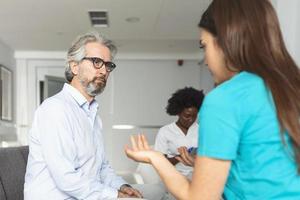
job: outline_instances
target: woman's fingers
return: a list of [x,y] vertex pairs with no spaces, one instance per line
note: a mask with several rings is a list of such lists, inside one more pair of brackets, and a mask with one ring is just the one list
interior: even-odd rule
[[130,139],[132,144],[132,148],[131,148],[126,145],[125,148],[125,152],[127,156],[128,157],[138,162],[150,163],[150,156],[154,155],[154,152],[149,146],[145,136],[143,135],[138,135],[136,136],[130,136]]
[[189,163],[185,153],[183,152],[181,155],[182,159],[184,160],[184,164],[188,165]]
[[187,150],[184,151],[184,156],[187,163],[191,166],[195,165],[194,164],[194,158],[189,154]]
[[188,158],[187,159],[186,161],[189,166],[193,166],[194,164],[194,162]]
[[136,141],[135,136],[131,135],[130,137],[132,148],[133,151],[137,151],[138,149],[138,147]]
[[178,154],[182,154],[186,151],[187,153],[187,148],[184,146],[182,146],[177,149],[177,151],[180,153]]
[[140,134],[138,135],[137,136],[137,145],[139,149],[140,150],[144,150],[144,146],[142,138],[142,135]]
[[190,164],[193,165],[194,163],[194,157],[192,157],[189,153],[187,157],[187,158]]
[[176,156],[175,159],[177,159],[177,160],[185,165],[188,165],[185,161],[181,156]]
[[136,136],[130,136],[131,141],[132,145],[132,149],[135,151],[142,150],[150,150],[150,148],[148,142],[146,138],[143,134],[140,134]]
[[131,141],[132,145],[132,149],[135,151],[140,150],[149,150],[151,149],[145,136],[146,135],[140,134],[136,135],[138,136],[130,136]]
[[180,147],[179,146],[178,151],[180,154],[180,156],[176,157],[176,159],[183,163],[183,164],[188,166],[192,166],[194,165],[194,161],[193,157],[189,154],[186,147]]
[[180,147],[178,148],[177,149],[178,152],[181,156],[182,152],[182,147]]
[[141,137],[143,144],[143,145],[145,149],[146,150],[150,150],[150,147],[146,138],[144,134],[142,134]]

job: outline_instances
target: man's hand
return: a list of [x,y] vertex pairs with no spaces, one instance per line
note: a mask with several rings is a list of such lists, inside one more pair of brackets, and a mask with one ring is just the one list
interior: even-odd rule
[[122,185],[119,191],[118,192],[118,198],[134,197],[139,198],[143,198],[142,194],[137,190],[133,188],[128,186],[129,185]]
[[185,147],[180,147],[177,149],[180,155],[181,156],[176,156],[175,158],[179,161],[185,165],[193,167],[194,165],[195,160],[194,156],[190,155],[188,152],[187,148]]
[[130,195],[124,193],[119,190],[118,191],[118,197],[116,198],[129,198],[132,196],[128,196]]

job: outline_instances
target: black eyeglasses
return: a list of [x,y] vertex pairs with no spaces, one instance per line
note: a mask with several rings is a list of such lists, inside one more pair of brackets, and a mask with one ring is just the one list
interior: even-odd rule
[[116,67],[116,65],[112,62],[106,62],[102,59],[97,57],[85,57],[81,59],[84,60],[88,60],[92,62],[94,67],[94,68],[99,69],[104,65],[105,65],[106,70],[109,72],[113,71]]

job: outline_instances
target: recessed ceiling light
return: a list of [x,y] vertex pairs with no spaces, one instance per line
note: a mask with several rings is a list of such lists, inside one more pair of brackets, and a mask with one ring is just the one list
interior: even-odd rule
[[6,147],[4,148],[8,147],[9,147],[9,146],[8,142],[4,141],[1,142],[1,147]]
[[132,125],[128,125],[124,124],[125,125],[113,125],[112,127],[113,129],[126,130],[133,129],[136,127]]
[[132,23],[136,23],[140,21],[140,18],[138,17],[129,17],[125,19],[127,22]]

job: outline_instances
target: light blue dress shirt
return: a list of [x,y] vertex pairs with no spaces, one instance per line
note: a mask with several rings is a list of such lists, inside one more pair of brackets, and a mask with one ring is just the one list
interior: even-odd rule
[[118,193],[120,186],[126,183],[122,178],[116,175],[106,159],[104,151],[102,133],[102,123],[97,113],[98,105],[95,100],[89,103],[83,95],[76,89],[69,84],[65,84],[61,92],[54,96],[44,101],[40,107],[36,110],[29,139],[29,146],[30,150],[25,178],[24,193],[25,200],[36,200],[49,199],[53,200],[72,199],[100,200],[116,198]]
[[300,177],[297,173],[297,167],[291,149],[291,141],[287,134],[285,134],[286,145],[281,142],[280,129],[272,96],[265,84],[262,78],[254,74],[246,72],[242,72],[217,87],[206,96],[201,108],[199,116],[199,140],[198,155],[208,157],[224,160],[231,160],[231,166],[224,190],[224,200],[300,200]]

